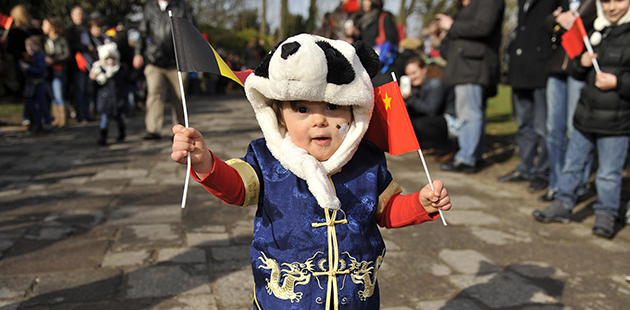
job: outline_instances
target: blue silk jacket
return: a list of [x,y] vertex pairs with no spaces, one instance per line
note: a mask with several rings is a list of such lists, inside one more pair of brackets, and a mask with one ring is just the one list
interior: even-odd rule
[[254,237],[250,251],[255,286],[254,307],[260,309],[379,309],[377,274],[385,254],[385,246],[377,225],[375,218],[393,195],[402,192],[388,171],[384,153],[371,143],[363,141],[352,159],[339,171],[329,175],[341,204],[341,211],[320,208],[308,188],[306,182],[285,168],[271,154],[264,139],[252,141],[244,158],[231,160],[226,162],[238,171],[245,185],[246,191],[245,205],[258,204],[254,225]]

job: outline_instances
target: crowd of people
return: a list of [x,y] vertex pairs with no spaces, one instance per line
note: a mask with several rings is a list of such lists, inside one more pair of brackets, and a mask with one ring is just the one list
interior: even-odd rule
[[[514,114],[518,127],[515,140],[520,161],[515,170],[498,178],[499,182],[528,182],[530,192],[545,191],[538,200],[552,203],[548,208],[535,212],[534,217],[541,222],[567,221],[574,206],[597,190],[595,234],[607,238],[614,236],[614,221],[620,218],[621,177],[627,153],[630,109],[626,92],[621,86],[626,85],[628,64],[604,51],[603,47],[628,48],[623,40],[628,26],[628,0],[583,0],[519,1],[517,24],[509,34],[503,34],[504,0],[458,0],[455,15],[437,14],[422,31],[420,38],[407,38],[393,15],[385,10],[383,0],[342,0],[334,11],[325,14],[321,25],[314,34],[351,43],[362,41],[379,53],[380,70],[372,80],[374,87],[390,82],[392,73],[398,77],[412,124],[424,153],[433,156],[445,171],[475,173],[484,168],[486,108],[488,98],[496,96],[503,63],[507,64],[507,82],[511,86]],[[70,10],[71,24],[66,26],[57,18],[33,19],[22,5],[18,5],[10,12],[15,24],[2,39],[2,47],[13,61],[13,68],[20,93],[25,99],[23,124],[35,133],[49,132],[51,128],[66,126],[69,117],[83,123],[100,119],[98,144],[107,145],[108,120],[115,120],[118,128],[117,142],[125,139],[125,117],[132,115],[136,107],[138,89],[146,88],[145,140],[162,139],[164,110],[169,94],[181,99],[167,9],[197,25],[192,7],[185,0],[153,1],[146,3],[135,40],[131,39],[122,23],[108,28],[97,11],[87,15],[79,5]],[[572,28],[578,15],[592,38],[595,54],[585,52],[571,60],[561,44],[563,34]],[[242,55],[220,53],[233,70],[255,69],[267,53],[262,40],[253,36]],[[224,93],[230,82],[209,74],[191,73],[186,84],[189,92]],[[182,106],[171,100],[173,124],[184,124]],[[594,167],[598,167],[594,185],[589,184]],[[504,57],[498,51],[505,36]],[[592,69],[599,64],[600,72]]]
[[[375,87],[389,81],[391,71],[401,78],[401,88],[416,135],[425,154],[435,154],[442,170],[474,174],[484,168],[486,111],[487,99],[496,95],[501,76],[507,71],[507,84],[511,86],[513,113],[518,127],[515,140],[519,163],[515,170],[499,177],[498,182],[527,182],[529,192],[544,192],[537,200],[551,203],[548,207],[533,213],[534,219],[543,222],[568,222],[576,204],[596,194],[594,234],[606,238],[614,237],[616,220],[625,220],[626,214],[620,214],[622,173],[627,162],[630,108],[628,95],[623,86],[630,81],[629,62],[613,50],[627,49],[630,17],[628,0],[582,0],[518,1],[517,25],[506,35],[503,30],[505,4],[503,0],[458,0],[455,15],[437,14],[422,31],[421,40],[401,39],[392,15],[383,11],[383,0],[361,1],[361,8],[350,4],[357,1],[344,0],[337,11],[328,14],[320,33],[349,41],[364,40],[377,50],[384,47],[383,40],[399,46],[392,61],[380,53],[382,72],[372,80]],[[572,59],[567,54],[562,44],[562,36],[572,28],[579,15],[593,44],[594,54],[585,49]],[[344,29],[334,31],[329,24],[344,24]],[[499,50],[503,41],[504,45],[503,58]],[[335,16],[344,16],[346,20],[334,20]],[[589,184],[595,168],[594,184]]]

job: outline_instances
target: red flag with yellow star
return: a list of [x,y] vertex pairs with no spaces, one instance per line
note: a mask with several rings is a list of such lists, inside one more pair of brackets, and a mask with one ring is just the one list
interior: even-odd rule
[[365,135],[365,139],[375,144],[384,151],[394,155],[402,154],[420,149],[419,144],[412,125],[403,99],[397,82],[394,81],[375,88],[375,105],[369,127]]

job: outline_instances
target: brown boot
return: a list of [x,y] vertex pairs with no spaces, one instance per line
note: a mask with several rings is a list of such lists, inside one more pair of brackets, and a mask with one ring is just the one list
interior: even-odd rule
[[66,124],[66,112],[64,104],[59,106],[57,106],[59,112],[59,118],[58,127],[64,127]]
[[52,126],[54,127],[58,127],[59,118],[58,114],[58,110],[56,105],[52,105],[52,115],[53,119],[51,123]]

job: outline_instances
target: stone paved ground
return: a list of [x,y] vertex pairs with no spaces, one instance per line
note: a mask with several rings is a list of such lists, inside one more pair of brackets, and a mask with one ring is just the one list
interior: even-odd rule
[[[166,138],[158,142],[140,141],[143,126],[141,115],[129,120],[130,133],[126,143],[96,147],[97,124],[73,125],[46,136],[33,136],[3,128],[0,138],[0,309],[102,310],[251,309],[252,280],[248,256],[254,208],[240,208],[226,205],[205,192],[198,184],[191,184],[187,210],[179,211],[185,169],[170,161],[170,134],[164,130]],[[502,184],[495,181],[497,176],[512,169],[515,161],[493,162],[479,174],[467,175],[441,172],[433,161],[428,160],[432,177],[446,182],[455,208],[445,214],[450,226],[444,227],[439,221],[401,229],[382,231],[389,250],[379,274],[383,310],[482,309],[630,309],[630,284],[623,279],[630,270],[630,231],[621,227],[613,241],[592,236],[592,199],[580,205],[570,224],[543,225],[532,220],[531,211],[544,205],[535,201],[538,194],[528,194],[525,184]],[[249,141],[261,136],[251,108],[240,94],[227,97],[191,100],[191,124],[202,131],[216,154],[223,159],[242,156]],[[418,190],[427,181],[416,153],[389,158],[390,170],[406,192]]]

